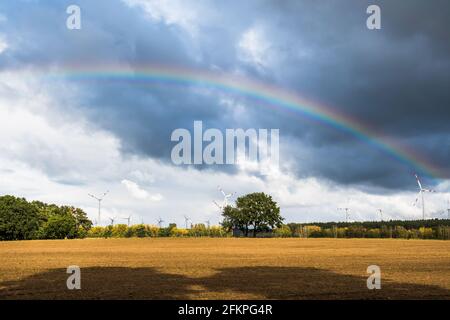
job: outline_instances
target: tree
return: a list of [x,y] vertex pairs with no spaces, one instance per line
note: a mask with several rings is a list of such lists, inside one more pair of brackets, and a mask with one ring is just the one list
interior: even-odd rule
[[40,213],[40,217],[43,221],[39,231],[39,237],[43,239],[48,239],[81,238],[85,237],[92,226],[92,222],[87,217],[86,213],[80,209],[68,206],[59,207],[55,205],[48,205],[34,202],[34,203],[38,208]]
[[76,223],[78,229],[81,229],[86,232],[93,226],[92,221],[88,218],[86,213],[81,209],[80,208],[68,207],[61,207],[64,209],[70,211],[73,216],[74,216]]
[[76,237],[77,231],[74,217],[69,217],[64,215],[56,214],[52,214],[48,219],[41,228],[40,233],[40,237],[44,239],[62,239],[67,238],[71,239]]
[[254,238],[258,232],[264,231],[268,231],[276,227],[281,227],[283,219],[280,215],[280,209],[270,195],[266,195],[265,193],[252,193],[241,197],[236,200],[236,207],[229,206],[225,207],[222,214],[224,218],[222,222],[222,226],[227,229],[237,228],[243,232],[247,237],[251,226],[253,231]]
[[239,229],[242,232],[248,237],[248,233],[250,222],[248,217],[244,217],[241,210],[230,206],[226,206],[223,210],[223,214],[222,215],[224,218],[221,224],[223,228],[229,232],[235,228]]
[[7,195],[0,197],[0,240],[22,240],[33,239],[36,235],[38,231],[40,223],[40,218],[39,213],[36,207],[25,200],[25,199]]

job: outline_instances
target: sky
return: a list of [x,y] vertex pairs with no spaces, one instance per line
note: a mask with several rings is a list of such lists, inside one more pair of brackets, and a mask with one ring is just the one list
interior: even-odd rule
[[[426,195],[426,217],[443,217],[450,195],[450,33],[448,26],[449,1],[361,1],[270,1],[90,0],[7,0],[0,3],[0,193],[83,208],[93,220],[97,219],[97,202],[87,194],[100,195],[109,190],[103,202],[101,224],[107,224],[111,216],[124,223],[130,214],[134,223],[156,224],[158,218],[184,226],[185,214],[194,223],[220,223],[220,211],[212,201],[221,202],[223,198],[217,186],[238,197],[251,192],[265,192],[273,196],[287,222],[343,221],[346,215],[336,208],[350,207],[350,219],[355,221],[380,219],[378,209],[383,209],[383,219],[418,219],[423,214],[420,206],[412,206],[418,191],[414,173],[419,174],[425,186],[437,191]],[[192,129],[195,120],[202,121],[205,128],[230,129],[280,129],[280,166],[267,175],[261,175],[248,163],[233,165],[175,165],[171,159],[171,133],[178,128]],[[167,81],[137,77],[139,73],[156,66],[163,70],[177,70],[181,74],[208,75],[214,79],[225,79],[239,89],[249,83],[263,86],[263,93],[276,98],[288,93],[313,111],[313,116],[299,109],[288,108],[276,99],[269,100],[241,91],[197,81]],[[323,109],[347,119],[375,138],[375,142],[314,115]],[[381,30],[369,30],[366,25],[368,5],[381,7]],[[69,30],[66,24],[70,4],[80,7],[81,30]],[[120,79],[110,76],[119,70],[127,70],[128,76]],[[408,150],[409,160],[398,156],[398,150]],[[377,142],[391,142],[389,151]]]

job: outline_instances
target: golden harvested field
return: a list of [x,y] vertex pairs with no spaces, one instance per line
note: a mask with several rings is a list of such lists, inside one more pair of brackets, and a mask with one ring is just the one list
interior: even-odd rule
[[[165,238],[147,239],[97,239],[42,241],[0,242],[0,299],[210,299],[429,299],[433,298],[450,299],[450,241],[375,239],[255,239]],[[373,264],[380,266],[382,274],[382,290],[368,290],[366,284],[367,277],[366,268]],[[78,265],[81,269],[81,290],[68,290],[66,286],[66,268],[70,265]]]

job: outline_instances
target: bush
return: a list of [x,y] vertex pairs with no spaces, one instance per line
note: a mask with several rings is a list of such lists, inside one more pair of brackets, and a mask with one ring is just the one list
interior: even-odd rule
[[92,227],[87,233],[87,237],[94,238],[100,238],[104,236],[105,228],[100,226],[94,226],[96,227]]
[[156,226],[150,225],[146,225],[146,235],[149,237],[158,237],[160,228]]
[[314,226],[305,226],[305,231],[308,237],[313,237],[315,238],[322,237],[322,231],[321,227],[312,225]]
[[134,225],[129,227],[130,230],[131,228],[131,232],[132,236],[133,236],[141,238],[146,237],[146,228],[144,224],[140,224],[138,225]]
[[353,225],[355,226],[349,226],[346,231],[346,237],[353,238],[364,238],[366,233],[366,229],[364,227],[357,225]]
[[284,225],[279,228],[275,228],[274,232],[274,236],[277,237],[291,237],[292,235],[291,229],[286,225]]
[[393,231],[393,237],[396,238],[401,238],[408,239],[409,237],[409,232],[404,227],[400,226],[396,226]]
[[129,231],[129,229],[127,225],[123,224],[119,224],[112,227],[112,236],[115,237],[122,238],[127,237],[131,237],[132,235]]
[[189,236],[196,237],[210,236],[208,230],[204,224],[197,224],[190,227],[192,228],[188,230]]
[[210,237],[222,237],[231,236],[231,233],[226,231],[225,229],[220,226],[211,226],[208,231]]
[[189,231],[185,229],[179,229],[175,227],[170,230],[170,236],[175,237],[184,237],[189,235]]
[[420,237],[423,239],[432,239],[433,237],[433,230],[432,228],[420,227],[419,229]]
[[380,229],[376,228],[372,228],[374,229],[369,229],[367,232],[367,237],[370,238],[381,238],[381,233]]

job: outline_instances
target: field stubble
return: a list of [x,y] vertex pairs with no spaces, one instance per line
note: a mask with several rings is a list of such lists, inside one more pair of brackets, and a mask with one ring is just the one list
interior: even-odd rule
[[[450,242],[429,240],[361,239],[284,239],[184,238],[147,238],[143,239],[96,239],[0,242],[0,299],[428,299],[433,298],[450,299]],[[367,275],[366,270],[369,265],[379,265],[382,273],[382,290],[368,290],[366,284]],[[81,290],[68,290],[66,286],[66,267],[77,264],[81,269]]]

